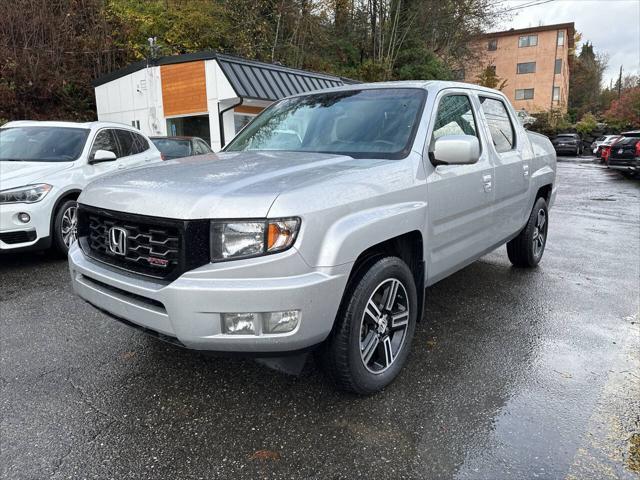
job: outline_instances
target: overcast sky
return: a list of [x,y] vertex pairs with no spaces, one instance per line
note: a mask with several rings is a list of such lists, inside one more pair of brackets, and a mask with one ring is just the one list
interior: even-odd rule
[[[576,31],[583,33],[581,42],[589,41],[593,43],[596,52],[605,53],[609,56],[608,68],[604,76],[605,87],[611,78],[617,78],[620,66],[628,73],[640,74],[640,0],[552,0],[545,3],[512,11],[513,17],[502,25],[503,29],[518,28],[569,22],[575,22]],[[510,8],[541,2],[545,0],[497,0],[501,7]]]

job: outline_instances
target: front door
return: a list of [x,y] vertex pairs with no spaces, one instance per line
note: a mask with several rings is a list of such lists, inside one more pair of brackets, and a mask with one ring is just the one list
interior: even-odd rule
[[[471,165],[440,165],[434,168],[426,164],[427,172],[432,172],[427,176],[428,214],[428,253],[427,270],[428,284],[432,284],[472,261],[487,250],[491,245],[493,222],[493,201],[494,197],[493,182],[494,168],[486,147],[486,139],[484,129],[479,129],[477,112],[474,106],[476,99],[461,91],[445,90],[437,101],[437,111],[432,130],[430,148],[431,153],[435,139],[449,135],[474,135],[480,140],[481,152],[479,161]],[[429,162],[429,157],[425,156],[424,161]]]
[[85,168],[85,177],[88,182],[100,176],[118,170],[118,160],[95,163],[91,163],[97,150],[103,150],[113,152],[118,158],[119,154],[119,149],[114,130],[109,128],[98,130],[92,144],[88,159],[89,163]]

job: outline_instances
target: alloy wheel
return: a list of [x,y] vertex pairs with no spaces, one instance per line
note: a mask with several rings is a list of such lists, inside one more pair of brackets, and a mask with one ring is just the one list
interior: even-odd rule
[[369,299],[361,320],[360,333],[360,356],[365,367],[372,373],[379,374],[387,370],[395,361],[404,345],[410,316],[407,291],[402,282],[395,278],[391,278],[384,281],[377,286]]
[[77,207],[78,206],[74,205],[67,208],[64,212],[62,217],[61,226],[61,232],[64,243],[68,249],[75,240],[76,240],[77,236]]
[[536,223],[533,233],[533,237],[532,241],[533,251],[534,257],[537,259],[541,256],[544,249],[546,239],[547,229],[547,217],[545,209],[540,209],[537,214]]

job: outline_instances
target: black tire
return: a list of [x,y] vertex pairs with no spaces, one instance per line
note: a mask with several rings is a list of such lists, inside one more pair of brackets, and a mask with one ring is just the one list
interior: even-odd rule
[[[507,251],[509,259],[515,267],[528,268],[532,268],[538,265],[543,255],[546,244],[549,223],[547,203],[544,198],[539,197],[536,201],[532,210],[528,221],[525,227],[519,234],[519,235],[507,243]],[[540,230],[540,215],[544,215],[544,222],[542,226],[542,233]],[[536,239],[536,245],[533,244]]]
[[[66,200],[61,203],[55,213],[53,224],[53,229],[52,233],[54,249],[61,255],[66,256],[69,249],[69,244],[64,239],[68,237],[63,232],[63,228],[66,230],[69,226],[67,214],[72,210],[77,208],[77,202],[73,200]],[[73,230],[74,239],[75,237],[76,224],[75,223],[69,227]]]
[[[384,257],[374,261],[351,280],[345,292],[333,331],[319,352],[321,364],[339,389],[350,392],[364,395],[378,392],[393,381],[398,375],[407,359],[415,329],[418,311],[416,286],[412,272],[402,260],[396,257]],[[392,308],[388,310],[384,308],[388,298],[387,289],[393,289],[394,282],[398,282]],[[395,317],[406,314],[406,326],[392,330],[395,322],[391,318],[395,306]],[[379,308],[380,314],[377,321],[364,310],[369,306],[368,313],[375,310],[369,304],[370,299]],[[375,363],[378,356],[382,359],[380,363]],[[366,362],[367,351],[372,352]],[[401,309],[403,302],[408,311]],[[366,349],[375,343],[375,347]],[[397,350],[393,353],[394,345]]]

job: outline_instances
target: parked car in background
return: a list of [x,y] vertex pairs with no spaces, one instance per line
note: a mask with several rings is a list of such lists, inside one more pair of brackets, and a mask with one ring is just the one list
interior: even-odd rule
[[0,128],[0,252],[45,249],[53,246],[59,251],[65,254],[76,236],[77,216],[76,200],[88,182],[106,174],[161,161],[160,153],[144,134],[126,125],[104,122],[79,123],[63,122],[13,121]]
[[541,260],[547,240],[549,210],[556,195],[556,155],[548,138],[523,130],[508,99],[500,91],[455,82],[400,82],[343,87],[285,98],[264,111],[232,140],[223,152],[199,163],[183,158],[156,167],[127,172],[93,182],[79,197],[79,238],[70,251],[70,273],[75,292],[103,312],[172,343],[196,350],[223,351],[262,357],[283,369],[285,355],[300,368],[302,354],[317,346],[320,360],[339,388],[365,395],[382,389],[398,375],[408,356],[417,320],[421,320],[425,289],[507,242],[508,259],[517,267],[535,267]]
[[168,160],[178,158],[207,154],[213,152],[209,145],[202,139],[198,137],[182,136],[167,136],[163,137],[155,136],[150,138],[153,143],[161,151],[163,160]]
[[597,158],[601,158],[602,154],[603,147],[610,145],[617,139],[622,137],[619,135],[605,135],[598,138],[592,142],[591,147],[592,152]]
[[609,168],[618,170],[622,173],[628,176],[638,176],[640,173],[640,131],[631,131],[629,132],[623,132],[621,137],[616,140],[611,146],[607,164]]
[[565,134],[559,134],[552,138],[551,141],[555,149],[558,154],[571,154],[576,156],[581,155],[583,151],[582,140],[579,134],[571,133]]

